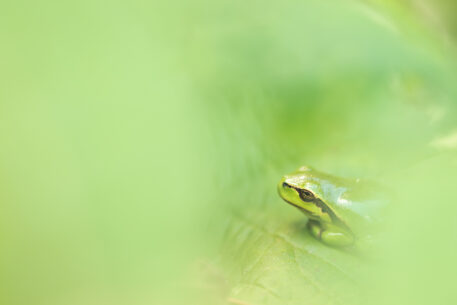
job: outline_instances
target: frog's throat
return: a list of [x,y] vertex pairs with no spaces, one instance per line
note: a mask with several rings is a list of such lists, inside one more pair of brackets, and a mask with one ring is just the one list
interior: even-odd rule
[[[329,216],[332,221],[332,223],[337,224],[341,226],[351,232],[351,231],[347,224],[336,215],[336,214],[325,202],[318,198],[305,202],[309,202],[312,203],[319,208],[322,212],[323,213],[329,215]],[[287,183],[283,183],[283,187],[284,186],[294,189],[299,195],[302,200],[303,200],[302,196],[300,192],[300,189],[295,187],[294,186]],[[301,210],[301,211],[307,215],[310,213],[305,209],[287,200],[284,200],[288,203],[296,207]]]

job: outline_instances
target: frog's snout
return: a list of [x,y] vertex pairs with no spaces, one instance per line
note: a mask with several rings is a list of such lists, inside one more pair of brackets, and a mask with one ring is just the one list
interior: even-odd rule
[[287,182],[286,183],[286,178],[285,178],[281,179],[281,180],[279,184],[279,187],[283,189],[295,189],[295,187]]
[[290,184],[287,182],[286,181],[287,177],[283,177],[279,182],[277,187],[279,195],[284,199],[287,200],[289,200],[291,195],[295,192],[295,188]]
[[288,183],[284,182],[282,183],[282,187],[285,187],[283,188],[287,187],[291,187]]
[[282,177],[277,186],[277,187],[280,192],[284,189],[290,185],[286,182],[286,177]]
[[288,184],[285,182],[285,178],[284,177],[282,178],[281,179],[277,185],[277,189],[280,195],[282,195],[283,189],[285,188],[285,184]]

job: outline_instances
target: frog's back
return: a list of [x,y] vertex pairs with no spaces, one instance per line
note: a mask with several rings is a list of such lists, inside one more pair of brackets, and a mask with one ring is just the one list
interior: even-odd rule
[[357,236],[357,232],[364,232],[371,229],[379,224],[383,218],[383,214],[388,202],[387,194],[384,192],[385,188],[377,182],[372,180],[365,179],[342,178],[319,172],[313,170],[309,175],[318,179],[321,187],[322,197],[326,199],[337,215],[344,219],[347,224],[354,232]]
[[351,224],[351,228],[357,233],[374,230],[379,225],[380,225],[388,203],[388,199],[387,195],[384,191],[384,187],[375,181],[359,179],[349,179],[348,183],[346,183],[346,190],[340,194],[336,201],[335,205],[336,213],[344,214],[344,218],[349,220]]

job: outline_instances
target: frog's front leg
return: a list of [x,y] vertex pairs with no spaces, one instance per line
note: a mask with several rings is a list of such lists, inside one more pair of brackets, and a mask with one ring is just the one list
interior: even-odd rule
[[329,246],[342,247],[351,245],[354,241],[354,236],[349,232],[334,225],[328,224],[323,224],[315,220],[308,220],[308,227],[311,233],[316,239],[320,240]]

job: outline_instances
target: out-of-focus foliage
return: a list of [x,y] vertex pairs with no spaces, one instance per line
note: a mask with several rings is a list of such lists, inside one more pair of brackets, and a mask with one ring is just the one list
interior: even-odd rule
[[[276,3],[228,1],[110,2],[95,0],[71,3],[6,1],[1,3],[0,150],[1,207],[0,302],[4,304],[306,304],[454,304],[457,298],[452,286],[457,267],[454,257],[457,250],[454,185],[457,180],[456,75],[454,5],[449,1],[289,1]],[[373,250],[361,252],[329,248],[308,236],[305,217],[278,198],[275,187],[280,176],[304,163],[336,175],[378,178],[392,190],[392,201],[383,236]]]
[[[309,2],[299,5],[266,7],[261,14],[263,18],[241,15],[235,24],[219,26],[202,26],[197,44],[199,51],[205,46],[211,46],[211,59],[202,83],[212,102],[216,102],[210,111],[215,120],[216,155],[226,161],[218,163],[217,169],[225,191],[218,198],[219,204],[229,206],[232,215],[226,229],[222,259],[227,265],[218,272],[230,282],[226,297],[234,304],[326,304],[402,303],[410,299],[421,302],[428,299],[416,292],[423,284],[434,286],[425,279],[430,276],[424,266],[438,266],[428,258],[448,250],[446,233],[436,240],[424,242],[421,238],[435,226],[451,233],[442,218],[428,209],[431,199],[426,200],[425,189],[445,187],[456,179],[452,172],[445,173],[444,168],[455,165],[455,159],[434,162],[434,167],[426,167],[431,158],[441,158],[440,151],[429,144],[441,136],[455,131],[454,84],[454,60],[431,31],[422,34],[423,25],[412,23],[414,15],[407,15],[404,20],[396,20],[405,7],[395,7],[388,11],[384,5],[377,12],[373,7],[354,4]],[[287,206],[281,206],[273,187],[279,176],[304,163],[311,164],[342,175],[380,176],[396,190],[385,244],[373,254],[375,259],[369,260],[321,245],[307,235],[301,215]],[[438,202],[450,202],[450,192],[432,192]],[[450,287],[434,285],[443,302],[449,301],[443,292]],[[455,271],[455,265],[446,263],[446,270],[441,275],[444,279]],[[416,166],[425,166],[424,172],[416,172]],[[419,178],[412,183],[410,175]],[[440,175],[447,179],[438,183]]]

